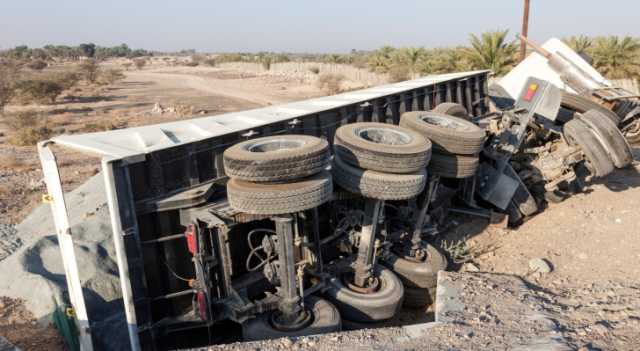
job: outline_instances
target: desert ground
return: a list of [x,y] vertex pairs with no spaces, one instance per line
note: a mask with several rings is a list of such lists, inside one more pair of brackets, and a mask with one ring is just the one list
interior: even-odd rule
[[[637,227],[640,217],[637,210],[640,204],[640,149],[636,149],[634,166],[619,171],[591,186],[587,193],[574,196],[561,203],[552,205],[515,230],[489,226],[482,220],[465,217],[455,218],[459,225],[452,227],[438,242],[464,239],[466,247],[480,253],[469,262],[458,266],[461,270],[515,275],[552,296],[562,307],[562,332],[577,350],[634,350],[640,346],[640,231]],[[90,130],[105,123],[120,127],[160,123],[192,116],[218,114],[315,97],[326,93],[304,76],[267,74],[217,67],[172,67],[150,65],[141,70],[127,70],[124,79],[106,87],[98,93],[82,90],[74,98],[64,99],[51,106],[36,106],[47,113],[47,119],[55,130],[72,133]],[[0,124],[0,224],[8,226],[18,223],[39,203],[45,190],[35,147],[21,147],[9,145],[5,140],[11,132],[6,125]],[[65,348],[52,330],[33,330],[31,317],[18,301],[4,298],[0,301],[0,335],[24,350]],[[98,171],[98,159],[61,149],[58,154],[65,189],[73,189]],[[541,274],[532,268],[531,259],[543,258],[550,264],[551,272]],[[416,323],[412,319],[420,316],[405,315],[403,323]],[[8,110],[24,108],[10,106]]]

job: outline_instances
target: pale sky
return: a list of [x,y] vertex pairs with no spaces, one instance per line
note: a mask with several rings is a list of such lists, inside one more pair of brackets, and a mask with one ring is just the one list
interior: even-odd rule
[[[328,0],[316,1],[296,0],[246,1],[182,0],[0,0],[0,50],[24,44],[34,48],[49,44],[75,45],[85,42],[93,42],[104,47],[126,43],[133,48],[167,51],[194,49],[203,52],[242,51],[333,52],[346,52],[352,49],[374,49],[384,45],[434,47],[467,44],[469,34],[496,29],[510,29],[511,39],[520,31],[523,0]],[[541,42],[553,36],[560,37],[579,34],[594,35],[627,35],[640,36],[640,1],[636,0],[531,0],[530,37]]]

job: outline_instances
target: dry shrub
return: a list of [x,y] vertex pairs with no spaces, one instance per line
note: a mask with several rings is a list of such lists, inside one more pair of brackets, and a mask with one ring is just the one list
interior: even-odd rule
[[52,135],[52,130],[45,126],[39,127],[30,127],[24,128],[15,132],[8,138],[8,142],[13,145],[18,146],[31,146],[35,145],[40,141],[47,139]]
[[135,59],[134,62],[135,65],[138,70],[142,70],[147,63],[147,60],[142,58],[137,58],[139,59]]
[[91,83],[95,83],[97,79],[100,74],[100,69],[98,61],[93,59],[89,59],[80,64],[80,69],[83,73],[84,77],[87,81]]
[[14,87],[16,82],[18,67],[12,62],[8,62],[0,61],[0,113],[2,113],[4,106],[13,98],[15,91]]
[[194,67],[199,66],[200,62],[196,61],[187,61],[189,62],[185,62],[184,65],[190,67]]
[[7,140],[11,144],[18,146],[29,146],[34,145],[39,141],[49,138],[52,134],[52,130],[47,127],[45,117],[35,111],[23,111],[5,117],[5,123],[11,127],[12,131]]
[[176,114],[180,117],[186,117],[194,115],[195,111],[195,110],[194,106],[192,106],[179,104],[175,106],[175,108]]
[[101,85],[109,85],[114,83],[125,78],[125,76],[122,70],[116,69],[108,69],[101,73],[98,79],[98,83]]
[[411,71],[408,66],[402,65],[397,65],[390,68],[388,73],[389,75],[389,81],[392,83],[404,81],[409,80],[411,77]]
[[207,56],[206,56],[202,54],[195,54],[191,55],[191,60],[192,62],[196,62],[201,63],[207,59]]
[[123,65],[124,69],[128,71],[130,67],[131,67],[133,63],[131,62],[124,62],[123,64],[122,62],[122,67]]
[[319,74],[320,70],[320,68],[316,66],[313,66],[309,68],[309,71],[316,75]]
[[127,124],[126,122],[118,121],[106,120],[95,122],[90,123],[86,123],[83,127],[79,129],[79,132],[86,133],[99,132],[104,131],[108,131],[116,129],[126,128]]
[[336,94],[340,92],[342,83],[345,79],[344,75],[338,74],[326,73],[319,76],[317,80],[317,86],[322,90],[329,95]]
[[64,86],[58,82],[47,79],[33,78],[35,79],[27,79],[18,81],[15,85],[16,96],[22,103],[40,103],[44,104],[48,103],[53,104],[58,96],[65,90]]
[[68,70],[70,71],[52,72],[40,76],[44,79],[55,82],[60,85],[66,90],[70,89],[75,86],[81,77],[77,71],[73,70]]
[[204,61],[204,64],[209,65],[207,66],[215,67],[217,63],[215,59],[211,58],[212,59],[208,59]]
[[29,62],[26,66],[31,69],[39,71],[42,70],[48,66],[47,62],[46,62],[42,60],[36,60]]
[[21,129],[33,126],[40,124],[41,120],[41,115],[34,111],[23,111],[10,114],[6,114],[3,120],[5,124],[13,130]]

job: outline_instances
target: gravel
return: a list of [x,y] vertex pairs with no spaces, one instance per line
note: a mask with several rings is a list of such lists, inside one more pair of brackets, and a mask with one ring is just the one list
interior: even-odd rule
[[[104,349],[117,349],[128,348],[128,338],[114,338],[110,335],[121,335],[122,326],[126,332],[126,325],[122,312],[123,308],[118,271],[110,221],[102,175],[98,174],[79,187],[65,195],[78,267],[89,318],[95,323],[96,343],[100,345],[109,345]],[[49,204],[44,204],[37,207],[17,226],[0,226],[0,272],[12,272],[0,279],[0,295],[23,300],[26,308],[43,324],[49,322],[49,317],[56,307],[66,303],[67,287],[63,263]]]
[[7,224],[0,224],[0,262],[6,258],[16,251],[23,245],[22,241],[18,235],[15,225]]

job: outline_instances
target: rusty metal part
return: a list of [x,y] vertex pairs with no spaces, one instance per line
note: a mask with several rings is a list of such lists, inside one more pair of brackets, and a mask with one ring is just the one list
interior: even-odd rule
[[370,294],[375,292],[379,290],[380,286],[380,280],[376,277],[372,277],[374,276],[368,278],[364,285],[360,286],[354,283],[354,275],[351,273],[347,273],[342,276],[343,284],[353,291],[363,294]]
[[364,287],[370,277],[372,272],[375,249],[375,237],[377,230],[378,220],[384,200],[366,199],[365,202],[365,212],[360,237],[354,271],[355,272],[354,283],[358,286]]
[[293,218],[290,216],[279,216],[273,218],[276,228],[279,265],[280,290],[282,295],[278,308],[280,312],[278,319],[281,327],[286,325],[297,326],[304,311],[303,310],[300,303],[301,299],[296,288],[296,273],[294,257],[293,228]]
[[280,311],[276,310],[271,313],[269,320],[269,323],[277,330],[288,332],[300,330],[310,325],[313,321],[313,316],[311,312],[304,310],[297,314],[296,318],[292,320],[287,318],[287,316]]
[[439,176],[431,176],[429,180],[428,188],[415,220],[416,220],[411,239],[411,245],[408,256],[414,257],[418,257],[423,254],[424,254],[422,242],[422,232],[425,224],[428,219],[428,210],[436,189],[439,182]]

